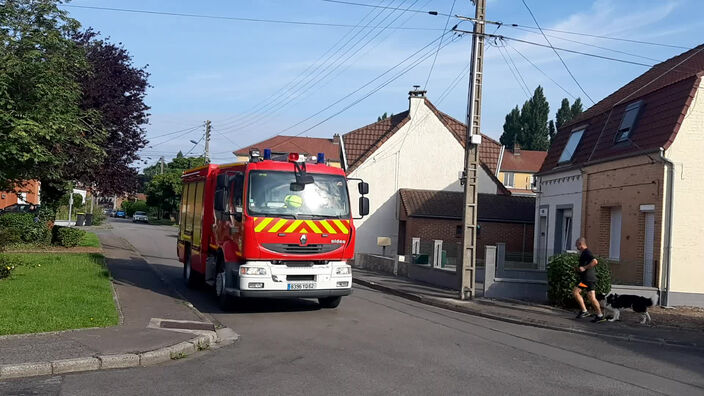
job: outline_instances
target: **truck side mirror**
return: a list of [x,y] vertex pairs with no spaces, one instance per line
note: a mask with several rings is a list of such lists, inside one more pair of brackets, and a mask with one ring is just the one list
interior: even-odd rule
[[228,175],[223,173],[224,174],[219,174],[216,179],[216,188],[219,189],[227,187]]
[[225,189],[220,188],[215,191],[214,209],[220,212],[224,211],[224,202]]
[[365,216],[369,214],[369,199],[365,197],[360,197],[359,200],[359,215],[361,216]]
[[359,184],[358,182],[358,190],[360,195],[365,195],[369,193],[369,187],[368,183],[364,182],[360,182]]

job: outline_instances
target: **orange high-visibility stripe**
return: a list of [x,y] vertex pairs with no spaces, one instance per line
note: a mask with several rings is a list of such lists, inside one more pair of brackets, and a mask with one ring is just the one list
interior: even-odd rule
[[270,233],[274,233],[278,231],[285,225],[289,222],[288,221],[284,219],[280,219],[276,224],[269,229],[269,230]]
[[274,219],[272,218],[264,218],[255,228],[255,232],[260,232]]
[[337,231],[325,220],[321,220],[319,223],[323,226],[328,233],[333,234],[337,234]]
[[306,220],[305,222],[312,231],[317,234],[322,234],[322,232],[320,228],[318,226],[315,221],[310,220]]
[[303,222],[303,220],[296,220],[292,222],[292,224],[283,232],[287,233],[291,233],[295,231]]
[[333,222],[343,234],[348,234],[349,232],[349,231],[345,226],[342,221],[335,219]]

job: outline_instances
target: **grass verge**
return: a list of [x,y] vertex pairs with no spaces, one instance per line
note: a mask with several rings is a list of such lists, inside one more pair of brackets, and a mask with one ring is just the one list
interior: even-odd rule
[[83,247],[101,247],[100,242],[98,237],[96,233],[90,232],[86,232],[86,233],[79,243],[78,246]]
[[175,222],[168,219],[151,219],[151,217],[148,221],[149,224],[152,225],[173,225],[176,223]]
[[14,270],[10,278],[0,280],[0,335],[33,333],[91,327],[105,327],[118,324],[118,313],[114,303],[109,275],[104,263],[104,257],[99,254],[21,254],[7,253],[18,257],[25,263]]

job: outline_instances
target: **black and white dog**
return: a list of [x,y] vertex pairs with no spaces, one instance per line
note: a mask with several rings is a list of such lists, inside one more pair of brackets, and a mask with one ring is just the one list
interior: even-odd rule
[[600,301],[605,301],[605,308],[609,310],[613,313],[613,317],[608,321],[615,321],[620,320],[620,314],[622,309],[632,309],[635,313],[640,313],[642,317],[641,324],[651,323],[651,318],[648,312],[648,307],[650,307],[657,303],[657,296],[647,298],[635,295],[621,295],[614,293],[612,293],[607,296],[601,294],[596,297]]

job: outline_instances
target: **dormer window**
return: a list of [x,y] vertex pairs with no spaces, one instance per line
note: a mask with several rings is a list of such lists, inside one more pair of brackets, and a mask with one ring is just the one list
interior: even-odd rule
[[558,163],[563,163],[571,161],[574,154],[581,140],[582,136],[585,131],[586,127],[583,127],[573,130],[563,151],[559,159]]
[[643,103],[642,101],[638,101],[628,105],[625,110],[624,115],[616,135],[615,143],[623,142],[628,140],[633,130],[641,108]]

